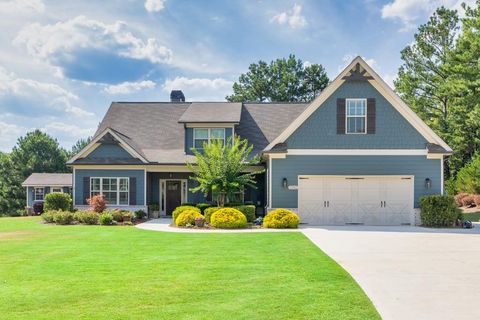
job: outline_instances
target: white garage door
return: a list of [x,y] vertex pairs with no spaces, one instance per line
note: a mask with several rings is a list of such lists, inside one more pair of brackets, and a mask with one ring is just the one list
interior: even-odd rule
[[298,189],[299,199],[299,214],[303,223],[307,223],[315,225],[335,225],[354,224],[377,225],[397,225],[414,223],[413,200],[413,177],[387,176],[300,176]]

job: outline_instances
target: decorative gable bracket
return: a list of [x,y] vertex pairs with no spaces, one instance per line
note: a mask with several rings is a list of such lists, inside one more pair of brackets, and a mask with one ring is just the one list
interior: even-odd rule
[[344,80],[348,82],[353,81],[364,81],[373,80],[374,78],[368,73],[366,69],[362,68],[363,67],[359,64],[361,63],[356,63],[354,67],[346,75],[342,77],[342,80]]

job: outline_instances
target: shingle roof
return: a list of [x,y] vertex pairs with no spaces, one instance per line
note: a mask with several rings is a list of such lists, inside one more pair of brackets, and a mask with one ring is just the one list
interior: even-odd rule
[[451,154],[452,152],[447,150],[441,146],[437,144],[432,143],[428,143],[427,142],[426,147],[429,153],[434,153],[447,154]]
[[240,103],[216,102],[192,102],[191,104],[179,119],[179,122],[184,123],[192,123],[211,122],[224,123],[239,123],[241,114],[242,104]]
[[32,173],[22,184],[22,186],[72,186],[72,173]]
[[[96,132],[95,136],[103,132],[106,128],[110,128],[120,135],[130,146],[152,163],[167,164],[184,164],[186,160],[193,161],[194,157],[185,154],[185,132],[184,123],[180,123],[179,120],[185,112],[193,103],[157,102],[147,103],[139,102],[113,102],[110,107]],[[235,133],[244,138],[254,145],[253,153],[258,154],[292,122],[309,105],[305,103],[243,103],[197,103],[197,105],[207,105],[207,109],[214,114],[221,117],[225,107],[235,109],[239,106],[240,113],[239,124],[235,128]]]

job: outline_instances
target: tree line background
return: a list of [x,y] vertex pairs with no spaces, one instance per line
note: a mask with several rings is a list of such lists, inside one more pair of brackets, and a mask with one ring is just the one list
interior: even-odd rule
[[[420,26],[414,36],[414,42],[401,51],[401,64],[394,84],[396,92],[435,132],[451,146],[454,152],[445,162],[446,191],[451,194],[458,192],[480,193],[480,0],[477,0],[475,5],[471,7],[464,5],[465,15],[460,18],[457,11],[441,7],[436,10],[426,23]],[[243,102],[268,102],[272,101],[293,102],[307,102],[312,100],[328,85],[329,79],[322,64],[306,64],[292,54],[287,58],[277,59],[269,63],[262,61],[251,64],[246,73],[240,75],[238,81],[234,83],[232,95],[226,97],[226,101]],[[18,139],[17,144],[10,153],[0,153],[0,213],[10,213],[25,207],[25,191],[21,184],[32,172],[70,172],[69,168],[65,165],[66,161],[89,143],[90,138],[81,139],[69,151],[60,147],[57,140],[38,130]]]

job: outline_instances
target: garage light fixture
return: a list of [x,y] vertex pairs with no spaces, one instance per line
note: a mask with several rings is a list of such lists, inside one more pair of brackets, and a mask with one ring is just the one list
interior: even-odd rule
[[282,182],[283,188],[287,189],[288,187],[288,182],[287,178],[283,178]]
[[425,187],[426,189],[430,189],[431,187],[431,180],[430,178],[426,178],[425,181]]

